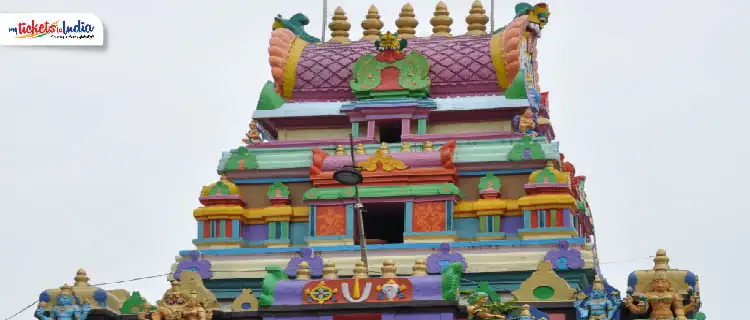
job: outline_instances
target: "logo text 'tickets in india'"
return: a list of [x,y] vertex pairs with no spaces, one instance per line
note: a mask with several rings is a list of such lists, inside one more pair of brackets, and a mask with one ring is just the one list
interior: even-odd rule
[[34,20],[28,22],[20,22],[15,26],[9,27],[8,32],[15,34],[17,39],[30,38],[37,38],[46,37],[59,39],[72,38],[84,39],[94,37],[94,25],[85,22],[80,20],[73,24],[65,20],[47,21],[42,22]]

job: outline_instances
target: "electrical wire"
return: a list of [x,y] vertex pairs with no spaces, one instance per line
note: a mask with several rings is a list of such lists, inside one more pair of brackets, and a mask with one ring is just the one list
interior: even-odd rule
[[[96,287],[114,284],[126,283],[162,277],[168,276],[172,273],[164,273],[155,275],[139,277],[129,279],[93,284],[90,286]],[[214,273],[220,273],[224,272],[229,273],[254,272],[265,272],[265,269],[248,269],[246,270],[210,270]],[[645,257],[628,259],[624,260],[605,262],[600,262],[600,264],[613,264],[637,261],[654,258],[654,256],[647,256]],[[35,305],[38,301],[34,301],[19,311],[10,316],[5,318],[4,320],[9,320],[14,318]],[[368,274],[380,274],[380,270],[368,270]],[[464,278],[460,278],[463,281],[469,282],[473,284],[477,284],[476,281]],[[375,269],[379,267],[371,267]]]

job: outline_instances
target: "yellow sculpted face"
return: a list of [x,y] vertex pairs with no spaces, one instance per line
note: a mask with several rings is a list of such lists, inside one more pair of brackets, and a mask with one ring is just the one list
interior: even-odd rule
[[656,292],[664,292],[668,290],[670,286],[670,284],[668,280],[659,279],[652,281],[652,289]]
[[540,3],[530,8],[527,12],[528,16],[528,21],[527,32],[534,35],[537,38],[541,36],[541,31],[546,25],[549,21],[550,12],[548,7],[546,3]]

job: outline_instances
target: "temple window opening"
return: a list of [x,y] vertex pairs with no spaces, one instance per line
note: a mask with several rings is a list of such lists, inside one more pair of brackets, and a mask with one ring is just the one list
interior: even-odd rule
[[[404,243],[403,237],[405,220],[405,203],[366,203],[364,206],[365,210],[363,214],[365,234],[368,244],[379,244]],[[358,233],[354,233],[354,243],[359,245],[359,240]],[[355,226],[359,225],[355,222]]]
[[379,133],[379,137],[378,141],[388,143],[400,143],[402,140],[402,121],[398,120],[393,120],[391,121],[382,121],[377,123]]

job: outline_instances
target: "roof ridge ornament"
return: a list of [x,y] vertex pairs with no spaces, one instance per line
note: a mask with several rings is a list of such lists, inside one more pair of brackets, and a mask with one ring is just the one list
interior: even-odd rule
[[407,40],[402,38],[396,33],[388,31],[373,43],[378,52],[374,55],[370,53],[365,54],[356,61],[352,68],[353,78],[350,82],[350,87],[355,95],[360,99],[383,98],[401,98],[405,97],[420,98],[428,97],[431,84],[429,77],[429,63],[428,58],[416,51],[404,52],[408,44]]

